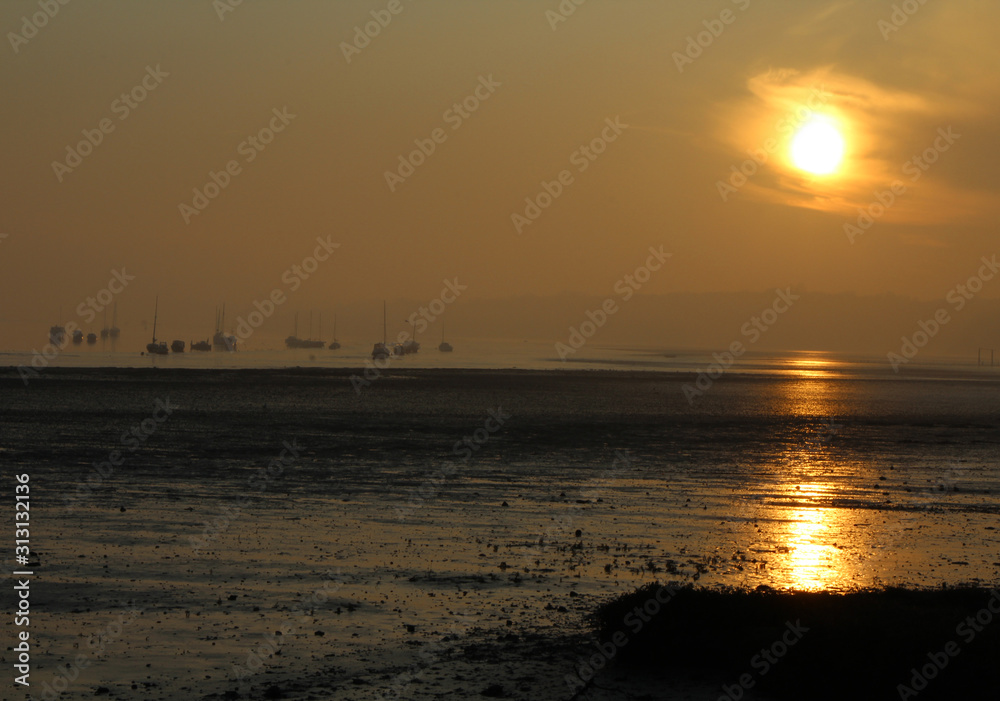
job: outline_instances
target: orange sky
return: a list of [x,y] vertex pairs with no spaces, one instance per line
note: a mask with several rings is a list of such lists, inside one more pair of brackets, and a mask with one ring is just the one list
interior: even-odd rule
[[[590,0],[563,18],[558,0],[346,2],[247,0],[219,16],[223,0],[71,2],[5,0],[0,6],[3,143],[0,221],[0,349],[32,348],[55,321],[78,320],[77,306],[106,286],[115,269],[136,277],[118,298],[133,320],[150,318],[155,294],[185,337],[210,324],[217,303],[243,314],[277,288],[289,294],[271,335],[284,336],[293,311],[368,308],[382,299],[431,300],[456,276],[469,288],[461,303],[521,297],[523,301],[490,305],[497,328],[516,329],[520,317],[537,337],[549,322],[522,295],[599,298],[646,260],[648,247],[663,245],[673,258],[640,289],[639,295],[765,291],[792,285],[818,292],[938,299],[977,270],[979,256],[996,254],[1000,71],[1000,6],[983,0],[928,1],[903,23],[888,2]],[[837,120],[846,143],[845,161],[831,177],[810,177],[787,163],[788,122],[814,93],[823,96],[815,111]],[[852,242],[844,228],[897,180],[906,186],[882,217]],[[285,272],[314,252],[318,236],[340,247],[293,291]],[[774,146],[744,185],[722,198],[719,183],[766,145]],[[183,208],[229,164],[227,185],[197,215]],[[956,136],[917,180],[910,160],[941,141],[939,129]],[[558,194],[529,226],[512,223],[545,188]],[[70,171],[64,165],[86,130],[98,144]],[[343,47],[379,16],[386,25],[361,49]],[[431,153],[403,179],[398,162],[420,146]],[[685,345],[684,318],[670,334],[652,335],[651,342]],[[255,146],[247,139],[273,126],[273,141]],[[1000,298],[1000,280],[980,292],[984,301]],[[43,23],[34,19],[50,4],[59,10]],[[360,334],[372,334],[380,324],[377,311]],[[552,338],[566,335],[562,319],[553,319]]]

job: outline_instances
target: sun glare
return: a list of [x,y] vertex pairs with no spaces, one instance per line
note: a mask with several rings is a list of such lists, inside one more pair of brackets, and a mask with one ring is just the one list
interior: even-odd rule
[[816,118],[803,126],[796,134],[791,144],[791,160],[797,168],[815,175],[827,175],[837,170],[844,156],[845,144],[843,137],[832,121],[822,118]]

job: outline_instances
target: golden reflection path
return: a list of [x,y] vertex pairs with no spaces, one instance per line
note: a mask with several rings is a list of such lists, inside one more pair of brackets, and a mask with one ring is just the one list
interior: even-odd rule
[[839,427],[835,422],[840,403],[836,383],[831,381],[838,375],[836,362],[815,354],[806,354],[792,360],[787,368],[788,382],[780,383],[775,408],[787,417],[810,417],[816,419],[788,441],[779,460],[785,466],[777,476],[769,538],[776,548],[770,575],[771,587],[809,591],[850,589],[857,584],[857,558],[854,523],[860,517],[852,511],[831,506],[840,489],[837,475],[843,468],[830,462],[829,443]]

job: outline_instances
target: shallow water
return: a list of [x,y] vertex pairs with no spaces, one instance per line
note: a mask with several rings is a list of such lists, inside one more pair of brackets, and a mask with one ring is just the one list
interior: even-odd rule
[[[293,622],[284,655],[267,657],[253,682],[311,671],[349,698],[375,697],[416,661],[420,646],[479,630],[527,633],[580,631],[596,601],[654,579],[806,589],[1000,582],[1000,430],[1000,377],[937,367],[895,378],[853,366],[786,366],[778,372],[726,374],[691,405],[681,390],[692,374],[608,371],[508,372],[393,368],[356,393],[345,370],[51,369],[25,387],[10,370],[1,381],[5,465],[32,475],[39,570],[45,660],[42,677],[73,653],[73,643],[130,599],[145,607],[146,615],[126,628],[114,658],[86,673],[109,684],[156,682],[163,698],[184,698],[183,686],[197,671],[199,695],[236,687],[233,669],[272,631]],[[124,450],[125,463],[86,488],[94,467],[114,450]],[[300,453],[269,480],[261,477],[287,441]],[[311,602],[306,625],[295,611],[331,578],[338,581],[323,602]],[[144,421],[155,430],[135,444],[121,434]],[[173,407],[166,421],[149,423],[158,399]]]
[[[722,356],[713,351],[651,347],[619,347],[590,342],[571,353],[561,352],[556,342],[468,339],[453,339],[454,352],[442,353],[437,350],[437,341],[424,339],[421,351],[413,355],[391,357],[387,367],[398,369],[520,369],[524,370],[599,369],[695,373],[709,370]],[[54,353],[41,340],[33,352],[0,350],[0,367],[35,366],[42,370],[49,367],[90,368],[94,367],[115,368],[261,369],[306,368],[362,368],[369,362],[373,343],[344,340],[341,349],[285,349],[278,340],[264,347],[242,348],[237,352],[186,352],[153,357],[144,353],[146,339],[125,339],[113,344],[106,342],[93,346],[68,344]],[[898,378],[885,356],[866,356],[805,351],[772,353],[748,351],[725,368],[726,374],[750,373],[757,375],[815,378]],[[953,379],[957,375],[995,377],[1000,368],[977,367],[973,357],[944,359],[919,357],[900,367],[901,374]],[[46,359],[36,358],[43,351],[49,354]]]

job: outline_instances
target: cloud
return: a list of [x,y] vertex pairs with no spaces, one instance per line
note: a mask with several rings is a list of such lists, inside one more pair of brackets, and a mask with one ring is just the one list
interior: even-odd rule
[[[948,180],[946,163],[977,155],[961,151],[969,140],[941,139],[941,131],[975,118],[981,110],[977,103],[957,97],[882,85],[862,77],[847,74],[828,66],[806,72],[788,68],[766,70],[747,79],[747,93],[719,108],[715,128],[717,142],[732,155],[736,164],[771,143],[771,158],[741,191],[742,197],[856,218],[858,208],[867,208],[880,192],[888,191],[895,182],[906,188],[881,219],[887,222],[913,224],[971,223],[995,212],[992,197]],[[788,159],[788,147],[797,129],[819,114],[837,123],[848,146],[842,167],[832,176],[816,177],[797,170]],[[961,129],[954,129],[950,133],[964,136]]]

